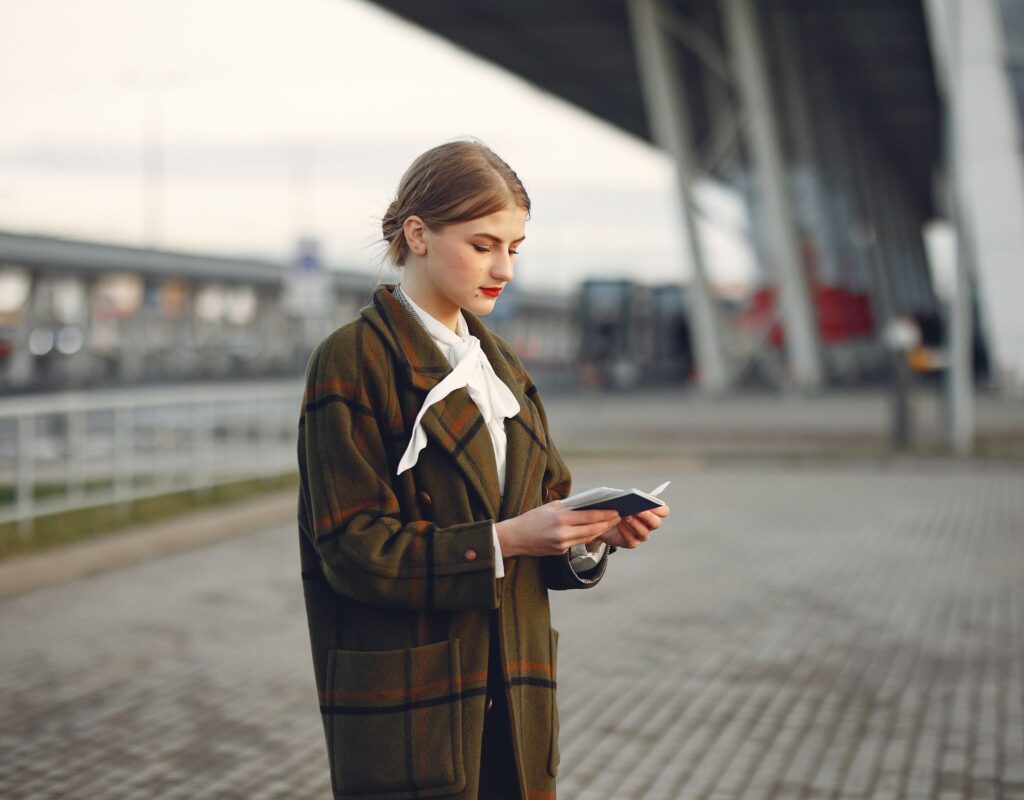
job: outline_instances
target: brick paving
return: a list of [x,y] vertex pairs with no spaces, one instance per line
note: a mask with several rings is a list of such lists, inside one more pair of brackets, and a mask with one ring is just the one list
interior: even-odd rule
[[[616,554],[605,582],[593,592],[552,593],[556,626],[561,632],[559,667],[562,764],[558,795],[565,800],[902,798],[1024,800],[1024,470],[1019,466],[941,462],[850,464],[829,467],[745,465],[705,468],[669,459],[631,464],[583,458],[575,466],[577,487],[628,481],[644,489],[671,477],[672,520],[644,549]],[[0,798],[245,798],[251,800],[328,797],[327,762],[313,688],[293,529],[287,526],[0,601]]]

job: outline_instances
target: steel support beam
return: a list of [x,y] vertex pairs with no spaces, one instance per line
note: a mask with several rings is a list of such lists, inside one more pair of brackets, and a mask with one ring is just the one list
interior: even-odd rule
[[707,272],[706,261],[690,187],[695,174],[689,122],[681,70],[672,44],[664,32],[659,0],[628,0],[627,7],[648,117],[654,141],[672,156],[676,165],[680,200],[688,250],[694,273],[688,296],[690,314],[696,346],[700,388],[711,393],[719,393],[729,389],[730,373],[723,345],[718,306]]
[[763,37],[752,0],[719,0],[736,81],[741,102],[749,116],[749,123],[745,128],[756,171],[762,209],[767,229],[766,260],[778,284],[784,318],[787,350],[794,381],[798,387],[810,391],[819,390],[823,381],[822,358],[817,336],[816,317],[812,303],[794,222],[794,214],[787,184],[785,167],[770,86],[767,76],[769,71],[763,48]]

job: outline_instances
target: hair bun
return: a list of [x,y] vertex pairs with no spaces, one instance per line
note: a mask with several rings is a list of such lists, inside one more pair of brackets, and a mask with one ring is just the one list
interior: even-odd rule
[[381,224],[382,232],[385,239],[388,240],[394,235],[396,229],[399,225],[398,218],[398,202],[396,199],[389,205],[385,214],[382,219]]

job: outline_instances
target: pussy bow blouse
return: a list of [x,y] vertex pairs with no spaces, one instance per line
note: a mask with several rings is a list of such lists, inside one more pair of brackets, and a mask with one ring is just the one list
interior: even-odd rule
[[[397,475],[415,465],[419,453],[426,445],[426,435],[420,424],[422,417],[432,405],[443,400],[452,391],[465,386],[480,411],[493,445],[500,489],[504,493],[506,465],[506,443],[505,420],[519,414],[520,406],[514,395],[497,376],[480,346],[479,340],[470,334],[461,311],[457,318],[457,331],[453,331],[419,306],[398,285],[394,293],[424,328],[452,366],[454,370],[429,393],[417,417],[412,438],[398,466]],[[569,563],[575,572],[583,573],[593,569],[604,555],[605,544],[599,541],[573,547]],[[503,563],[496,525],[492,530],[496,577],[504,577]]]

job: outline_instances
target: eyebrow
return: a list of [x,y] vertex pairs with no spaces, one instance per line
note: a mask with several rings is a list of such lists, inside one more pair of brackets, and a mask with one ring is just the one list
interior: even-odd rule
[[[486,238],[494,242],[499,244],[503,241],[498,237],[497,237],[492,234],[484,232],[478,232],[470,235]],[[510,243],[516,243],[521,242],[525,240],[526,236],[525,235],[517,239],[511,241]]]

